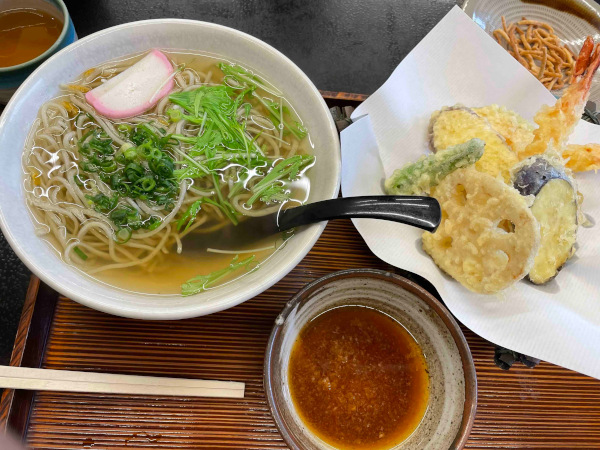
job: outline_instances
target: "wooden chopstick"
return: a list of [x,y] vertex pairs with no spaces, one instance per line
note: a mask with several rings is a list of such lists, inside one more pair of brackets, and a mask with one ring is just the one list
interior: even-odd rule
[[129,394],[157,396],[182,396],[205,397],[240,398],[244,397],[245,384],[240,382],[145,376],[141,376],[48,369],[38,369],[22,367],[0,366],[0,388],[78,392]]

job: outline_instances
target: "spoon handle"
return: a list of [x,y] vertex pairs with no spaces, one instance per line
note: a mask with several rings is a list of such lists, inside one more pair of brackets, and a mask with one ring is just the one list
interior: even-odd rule
[[296,227],[328,220],[344,218],[370,218],[397,222],[413,226],[431,232],[436,230],[441,220],[441,207],[435,198],[419,196],[365,196],[340,198],[312,203],[282,211],[279,215],[277,226],[281,232]]

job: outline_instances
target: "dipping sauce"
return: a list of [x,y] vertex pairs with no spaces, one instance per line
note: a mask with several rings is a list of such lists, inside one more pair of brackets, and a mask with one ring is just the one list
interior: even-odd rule
[[301,419],[314,434],[332,446],[345,449],[388,449],[403,441],[410,436],[420,422],[427,408],[429,380],[424,356],[416,341],[398,322],[386,315],[370,308],[358,306],[345,306],[329,310],[310,321],[300,333],[293,347],[288,370],[288,378],[292,400]]
[[0,67],[9,67],[26,62],[42,54],[54,44],[60,35],[63,27],[63,20],[59,18],[58,9],[55,15],[41,9],[18,7],[0,11],[0,44]]

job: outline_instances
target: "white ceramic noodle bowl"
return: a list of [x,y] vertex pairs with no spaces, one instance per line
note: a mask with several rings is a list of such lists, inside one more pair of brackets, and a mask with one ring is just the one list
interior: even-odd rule
[[35,235],[32,220],[25,205],[21,159],[26,138],[41,105],[58,94],[58,85],[74,79],[85,70],[112,59],[154,48],[181,49],[222,55],[228,59],[251,67],[281,90],[296,109],[310,131],[318,163],[310,170],[311,190],[309,202],[335,198],[338,194],[340,179],[340,159],[338,135],[327,107],[316,88],[304,73],[284,55],[262,41],[239,31],[206,22],[171,19],[159,19],[126,24],[101,31],[78,41],[55,55],[38,68],[21,86],[5,109],[0,119],[0,166],[3,174],[0,178],[0,225],[7,240],[24,263],[45,282],[61,293],[91,308],[121,316],[145,319],[179,319],[209,314],[237,305],[267,289],[287,274],[309,251],[323,231],[324,224],[313,225],[294,236],[282,250],[276,253],[258,270],[225,285],[191,297],[146,295],[128,292],[95,281],[63,262],[47,243]]

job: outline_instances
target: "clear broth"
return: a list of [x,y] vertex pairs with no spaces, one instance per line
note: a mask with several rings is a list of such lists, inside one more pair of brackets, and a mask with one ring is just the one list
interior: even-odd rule
[[[193,239],[204,241],[202,236],[191,234],[183,240],[183,251],[180,255],[172,251],[164,256],[157,268],[151,272],[138,267],[134,267],[126,269],[113,269],[95,274],[94,278],[103,283],[133,292],[149,293],[156,295],[175,295],[180,293],[182,283],[198,275],[205,274],[228,266],[235,255],[239,254],[240,260],[251,255],[255,256],[260,265],[275,253],[276,249],[248,252],[243,251],[271,246],[275,243],[273,238],[257,240],[239,248],[240,252],[228,253],[216,253],[194,250],[186,250],[186,244]],[[222,279],[210,290],[243,276],[247,272],[241,271],[233,273]],[[219,242],[205,243],[209,248],[218,248]],[[283,239],[277,239],[277,245],[284,246]],[[225,242],[220,248],[227,248]],[[250,268],[258,267],[254,265]]]

